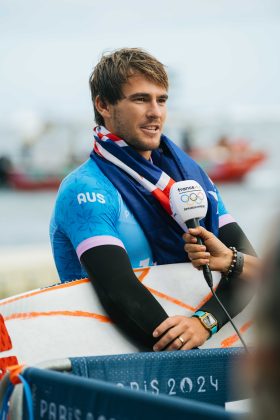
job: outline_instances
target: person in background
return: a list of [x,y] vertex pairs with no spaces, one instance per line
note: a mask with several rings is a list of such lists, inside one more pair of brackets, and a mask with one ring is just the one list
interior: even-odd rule
[[252,419],[257,420],[278,420],[280,417],[280,332],[278,317],[280,302],[280,238],[278,233],[276,239],[271,234],[269,249],[267,250],[262,269],[259,275],[260,279],[258,288],[255,323],[256,335],[256,343],[246,360],[247,370],[247,376],[253,392],[252,401]]
[[[218,190],[201,168],[186,154],[162,133],[167,113],[168,87],[168,77],[164,67],[155,57],[138,48],[124,48],[103,55],[90,76],[90,87],[97,126],[94,130],[94,147],[87,161],[67,176],[60,186],[50,226],[50,234],[55,263],[62,282],[89,276],[104,307],[113,320],[143,349],[166,350],[187,350],[201,345],[228,321],[214,299],[210,299],[192,316],[169,316],[154,297],[135,276],[132,268],[192,261],[195,266],[210,263],[211,268],[224,274],[217,293],[233,317],[242,310],[252,295],[249,285],[242,277],[247,275],[251,263],[256,260],[255,252],[243,231],[226,209]],[[203,229],[190,232],[191,236],[183,236],[185,230],[170,215],[169,191],[172,183],[188,179],[196,180],[203,188],[208,201],[208,213],[201,222]],[[193,243],[196,234],[201,234],[207,245],[203,246]],[[249,289],[249,294],[241,293],[244,298],[236,300],[235,295]]]
[[12,169],[12,163],[9,157],[4,155],[2,156],[0,156],[0,187],[7,187],[9,184],[9,176]]
[[182,132],[181,138],[182,148],[186,153],[191,153],[193,148],[192,131],[192,129],[190,128],[185,128]]

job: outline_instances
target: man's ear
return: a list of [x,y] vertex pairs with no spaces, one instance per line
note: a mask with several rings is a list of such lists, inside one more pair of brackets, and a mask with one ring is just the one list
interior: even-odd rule
[[110,110],[109,104],[106,101],[102,101],[99,95],[95,98],[95,106],[97,110],[105,120],[105,118],[110,118],[111,115]]

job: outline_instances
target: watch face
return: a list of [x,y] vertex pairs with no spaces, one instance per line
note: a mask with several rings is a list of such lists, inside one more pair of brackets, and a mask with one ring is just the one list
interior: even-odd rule
[[206,327],[210,329],[211,328],[215,325],[216,325],[216,320],[211,314],[207,314],[203,319],[203,323],[204,323]]

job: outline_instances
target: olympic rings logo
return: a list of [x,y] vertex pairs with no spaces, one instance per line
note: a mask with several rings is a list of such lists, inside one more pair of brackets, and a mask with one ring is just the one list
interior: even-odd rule
[[180,198],[183,203],[187,203],[190,205],[197,204],[201,204],[204,198],[204,195],[201,191],[197,193],[193,192],[187,193],[183,193],[180,197]]

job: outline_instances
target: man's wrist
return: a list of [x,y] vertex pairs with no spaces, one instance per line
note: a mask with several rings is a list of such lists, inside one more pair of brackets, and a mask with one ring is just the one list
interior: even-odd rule
[[209,334],[209,338],[218,331],[218,323],[216,319],[211,313],[200,310],[198,310],[191,316],[198,319],[206,330],[208,330]]
[[194,321],[195,319],[196,324],[196,328],[198,331],[198,329],[204,332],[202,333],[205,334],[205,341],[209,339],[211,336],[212,335],[210,331],[203,325],[198,317],[193,316],[191,317]]
[[228,279],[234,276],[238,276],[242,273],[244,264],[244,257],[243,253],[239,252],[236,248],[232,246],[228,248],[232,251],[232,257],[231,262],[227,270],[222,273],[222,276]]
[[233,250],[231,248],[227,248],[227,252],[224,258],[224,266],[222,270],[221,271],[222,274],[226,274],[230,268],[232,262],[233,256]]

